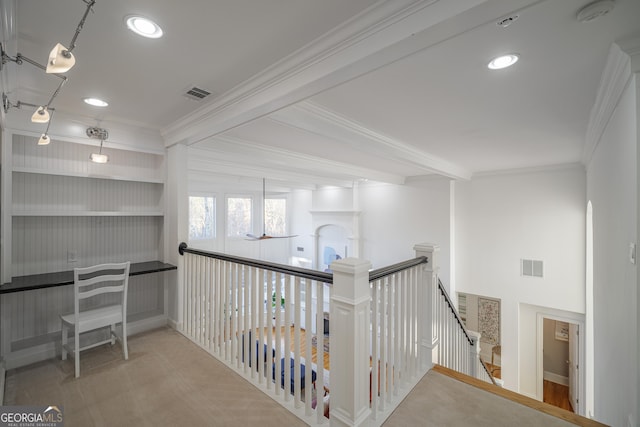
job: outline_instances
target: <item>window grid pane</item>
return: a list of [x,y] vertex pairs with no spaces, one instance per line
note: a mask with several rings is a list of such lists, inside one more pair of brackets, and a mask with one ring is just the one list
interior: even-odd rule
[[229,197],[227,200],[227,236],[232,237],[244,236],[252,231],[252,198],[243,198]]
[[189,239],[194,240],[211,239],[215,238],[215,197],[189,196]]
[[272,236],[283,236],[287,234],[286,219],[286,199],[282,198],[270,198],[265,200],[265,220],[266,234]]

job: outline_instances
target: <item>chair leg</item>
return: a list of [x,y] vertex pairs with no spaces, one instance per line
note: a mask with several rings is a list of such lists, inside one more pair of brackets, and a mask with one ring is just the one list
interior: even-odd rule
[[74,352],[75,372],[75,376],[77,379],[80,375],[80,355],[79,334],[77,324],[74,330],[74,347],[75,351]]
[[122,322],[122,344],[124,356],[124,360],[128,360],[128,352],[127,339],[127,335],[126,322]]
[[68,327],[63,321],[62,324],[62,341],[61,339],[62,345],[62,360],[67,360],[67,352],[66,347],[68,343]]

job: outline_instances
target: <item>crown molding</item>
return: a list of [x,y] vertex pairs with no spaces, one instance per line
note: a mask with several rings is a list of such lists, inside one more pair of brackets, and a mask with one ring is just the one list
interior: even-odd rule
[[216,162],[221,160],[237,164],[239,167],[252,164],[259,168],[280,171],[284,169],[309,173],[319,177],[336,178],[338,182],[352,181],[364,178],[373,180],[399,184],[404,183],[404,177],[398,175],[352,165],[347,163],[339,162],[251,142],[240,138],[227,136],[219,136],[205,144],[190,148],[190,152],[198,159]]
[[[167,147],[181,142],[190,145],[204,140],[293,104],[398,59],[397,55],[407,52],[375,56],[375,54],[426,29],[482,3],[487,0],[461,0],[454,2],[431,0],[390,0],[378,2],[368,9],[295,52],[189,115],[171,124],[162,131]],[[424,40],[426,46],[433,40]]]
[[357,149],[364,150],[382,157],[391,159],[405,165],[417,166],[426,172],[434,173],[456,179],[470,179],[471,173],[463,168],[444,160],[428,154],[411,146],[370,129],[346,117],[310,101],[305,101],[274,113],[268,118],[278,123],[340,141]]
[[631,72],[636,73],[640,72],[640,32],[639,32],[629,37],[616,42],[623,52],[630,56],[631,60]]
[[531,167],[508,169],[488,171],[478,172],[473,174],[472,179],[505,175],[516,175],[529,174],[576,170],[585,171],[585,167],[583,163],[575,162],[573,163],[566,163]]
[[624,52],[615,42],[610,48],[605,67],[601,77],[595,102],[591,110],[582,157],[582,164],[588,165],[600,141],[608,123],[622,95],[630,80],[632,74],[630,56]]

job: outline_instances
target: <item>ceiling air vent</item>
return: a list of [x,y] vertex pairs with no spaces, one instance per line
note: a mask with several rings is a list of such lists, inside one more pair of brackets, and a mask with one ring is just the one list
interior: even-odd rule
[[194,86],[190,89],[186,91],[185,96],[191,99],[199,101],[203,99],[211,94],[210,92],[200,88]]

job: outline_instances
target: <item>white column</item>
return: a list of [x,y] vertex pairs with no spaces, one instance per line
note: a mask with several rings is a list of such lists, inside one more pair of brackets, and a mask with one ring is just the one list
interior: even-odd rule
[[331,295],[331,307],[330,311],[331,325],[330,343],[331,353],[330,389],[331,397],[331,426],[365,426],[369,424],[370,340],[370,299],[369,276],[370,263],[356,258],[346,258],[335,261],[331,264],[334,280]]
[[178,266],[177,283],[166,283],[169,305],[166,310],[171,323],[181,330],[183,304],[182,303],[182,286],[184,266],[184,258],[178,254],[178,245],[182,242],[188,242],[188,150],[186,146],[178,144],[168,148],[166,153],[167,175],[165,187],[164,246],[164,260]]
[[481,333],[474,331],[467,331],[472,341],[472,344],[469,351],[470,353],[470,370],[469,375],[475,378],[479,378],[479,371],[478,373],[479,365],[479,361],[480,347],[479,343],[481,335]]
[[423,277],[425,289],[423,293],[423,299],[420,303],[422,308],[420,312],[422,316],[420,320],[423,324],[421,342],[421,363],[423,368],[428,370],[433,366],[434,360],[438,360],[438,339],[435,327],[437,323],[433,320],[436,312],[434,309],[434,295],[437,290],[439,265],[438,261],[440,248],[436,245],[428,243],[423,243],[414,245],[414,250],[417,258],[423,256],[427,258],[426,264],[424,264]]

